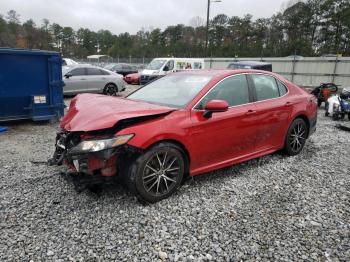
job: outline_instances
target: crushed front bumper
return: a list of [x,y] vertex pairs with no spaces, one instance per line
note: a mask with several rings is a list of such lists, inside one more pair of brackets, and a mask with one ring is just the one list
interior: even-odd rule
[[125,168],[123,166],[128,158],[141,151],[139,149],[128,145],[124,145],[96,152],[86,153],[72,153],[71,133],[65,132],[59,132],[56,138],[55,151],[53,157],[48,161],[52,165],[66,165],[70,170],[70,172],[91,175],[99,175],[107,177],[118,175],[118,169]]

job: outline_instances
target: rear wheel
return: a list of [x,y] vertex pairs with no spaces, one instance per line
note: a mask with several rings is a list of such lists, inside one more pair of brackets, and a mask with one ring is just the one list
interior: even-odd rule
[[285,147],[284,149],[287,154],[292,156],[300,153],[304,146],[307,138],[307,134],[308,130],[307,126],[304,120],[300,118],[298,118],[293,121],[288,130],[287,135],[285,141]]
[[127,175],[126,181],[129,188],[137,197],[141,202],[152,203],[159,201],[171,195],[180,185],[183,179],[187,164],[185,155],[182,149],[177,145],[170,143],[159,143],[148,150],[136,158],[131,166]]
[[103,94],[111,96],[116,96],[118,92],[118,88],[115,84],[111,83],[110,83],[106,85],[103,91]]

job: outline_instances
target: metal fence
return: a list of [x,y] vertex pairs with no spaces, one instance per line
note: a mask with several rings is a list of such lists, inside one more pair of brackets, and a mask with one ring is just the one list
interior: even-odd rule
[[207,69],[208,68],[218,68],[216,69],[226,68],[230,62],[237,61],[260,61],[272,63],[273,71],[285,77],[296,84],[303,86],[318,86],[320,83],[331,82],[344,87],[350,86],[350,57],[289,57],[283,58],[278,58],[213,58],[205,59]]
[[[220,69],[227,68],[228,64],[235,61],[260,61],[272,63],[273,71],[285,77],[291,81],[299,85],[312,87],[317,86],[321,83],[332,82],[343,87],[350,86],[350,57],[297,57],[291,56],[293,57],[257,58],[205,58],[205,68],[209,68]],[[103,66],[109,63],[127,63],[135,65],[140,70],[144,68],[153,58],[143,58],[127,57],[121,58],[117,58],[110,58],[98,61],[94,60],[82,59],[76,61],[83,63],[88,63]]]
[[136,58],[132,57],[124,58],[115,58],[107,57],[109,58],[104,58],[99,60],[89,59],[75,59],[77,62],[85,64],[83,63],[86,63],[91,64],[99,66],[103,66],[107,64],[114,63],[125,63],[135,65],[137,68],[142,69],[149,63],[151,62],[153,58]]

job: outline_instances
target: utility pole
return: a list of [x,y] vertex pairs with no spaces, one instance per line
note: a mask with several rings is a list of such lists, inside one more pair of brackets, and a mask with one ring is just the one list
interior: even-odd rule
[[205,49],[205,53],[204,57],[207,57],[208,42],[209,28],[209,20],[210,8],[210,4],[211,0],[208,0],[207,7],[207,16],[206,31],[206,36]]
[[208,44],[209,32],[209,28],[210,12],[210,6],[211,2],[220,2],[223,0],[207,0],[207,16],[206,29],[206,33],[205,50],[204,57],[207,57],[208,53]]

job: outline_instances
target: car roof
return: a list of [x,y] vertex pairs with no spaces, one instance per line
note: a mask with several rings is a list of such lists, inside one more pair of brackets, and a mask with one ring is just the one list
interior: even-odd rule
[[177,72],[176,74],[199,75],[204,75],[216,77],[220,77],[220,76],[224,77],[230,75],[246,73],[261,73],[275,75],[271,72],[261,70],[251,69],[203,69],[201,70],[186,70]]

